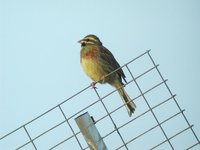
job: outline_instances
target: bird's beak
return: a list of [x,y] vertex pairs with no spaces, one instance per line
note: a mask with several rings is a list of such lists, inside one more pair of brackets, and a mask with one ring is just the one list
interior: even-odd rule
[[82,43],[83,39],[82,39],[78,41],[78,43]]

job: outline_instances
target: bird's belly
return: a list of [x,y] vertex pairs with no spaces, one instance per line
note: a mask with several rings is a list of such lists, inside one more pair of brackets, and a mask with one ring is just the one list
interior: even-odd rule
[[93,59],[82,59],[81,62],[82,67],[84,71],[92,80],[97,81],[101,80],[104,75],[105,77],[105,74],[102,67],[99,63],[99,62]]

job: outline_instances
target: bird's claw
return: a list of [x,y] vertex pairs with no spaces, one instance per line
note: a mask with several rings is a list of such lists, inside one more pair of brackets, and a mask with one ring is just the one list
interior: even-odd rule
[[96,82],[92,82],[91,85],[92,88],[94,89],[98,88],[94,85],[96,85]]

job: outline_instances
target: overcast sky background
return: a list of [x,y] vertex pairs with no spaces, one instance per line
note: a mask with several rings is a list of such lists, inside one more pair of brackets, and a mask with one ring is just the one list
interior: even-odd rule
[[199,117],[200,111],[200,48],[200,1],[196,0],[154,0],[150,1],[140,0],[127,0],[121,1],[117,0],[90,0],[86,1],[76,0],[31,0],[27,1],[23,0],[0,0],[0,137],[34,118],[45,111],[61,102],[88,85],[91,81],[83,72],[79,61],[80,45],[76,42],[88,34],[94,34],[98,36],[106,47],[112,52],[121,65],[149,49],[152,49],[151,53],[156,62],[160,64],[161,73],[169,80],[168,83],[173,93],[177,93],[177,99],[182,108],[186,109],[185,113],[190,123],[195,125],[194,130],[200,136],[200,121]]

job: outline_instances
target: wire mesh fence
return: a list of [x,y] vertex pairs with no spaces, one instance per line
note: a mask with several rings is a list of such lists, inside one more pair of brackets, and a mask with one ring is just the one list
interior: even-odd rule
[[125,89],[137,106],[136,111],[132,117],[128,117],[126,110],[115,90],[108,86],[102,85],[97,88],[92,88],[88,86],[70,97],[56,106],[18,128],[0,138],[0,148],[8,150],[10,149],[25,150],[42,150],[46,149],[55,150],[69,149],[78,150],[84,150],[89,149],[75,121],[76,117],[88,111],[93,117],[95,121],[95,124],[101,135],[108,149],[124,150],[141,149],[192,149],[200,149],[200,142],[191,125],[184,114],[185,109],[181,109],[176,99],[176,95],[172,93],[167,84],[167,80],[164,79],[158,68],[159,65],[155,63],[150,53],[150,49],[142,54],[127,63],[121,67],[124,71],[127,77],[127,84],[125,84]]

